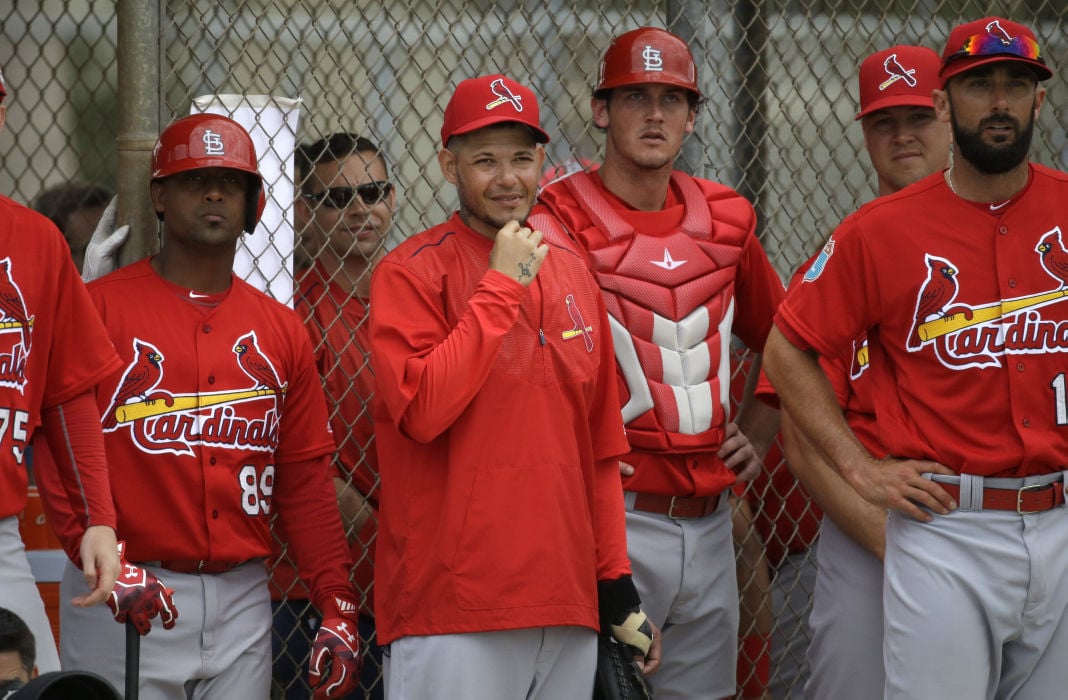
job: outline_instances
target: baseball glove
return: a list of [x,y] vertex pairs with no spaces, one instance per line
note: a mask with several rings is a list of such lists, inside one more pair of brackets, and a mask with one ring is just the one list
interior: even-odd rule
[[615,640],[610,634],[598,634],[598,650],[593,700],[653,700],[653,694],[641,669],[634,660],[634,648]]

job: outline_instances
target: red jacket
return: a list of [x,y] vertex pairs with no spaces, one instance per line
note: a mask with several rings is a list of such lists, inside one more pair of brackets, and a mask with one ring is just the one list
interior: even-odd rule
[[493,241],[468,228],[455,214],[448,222],[408,239],[377,265],[372,280],[371,336],[373,368],[376,380],[375,429],[382,483],[376,573],[376,623],[380,643],[387,644],[401,636],[489,631],[563,625],[598,628],[597,582],[631,573],[626,553],[624,509],[617,457],[627,449],[618,409],[611,338],[601,297],[583,259],[564,237],[546,231],[550,252],[529,289],[487,267]]

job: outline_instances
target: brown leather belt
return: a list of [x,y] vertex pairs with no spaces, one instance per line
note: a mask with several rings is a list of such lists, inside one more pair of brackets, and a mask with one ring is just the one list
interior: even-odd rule
[[185,560],[165,560],[161,561],[154,561],[140,562],[145,566],[154,566],[178,573],[189,574],[220,574],[231,570],[247,562],[248,560],[235,562],[231,561]]
[[[983,490],[983,509],[995,510],[1014,511],[1020,514],[1028,514],[1050,510],[1065,504],[1064,484],[1059,481],[1053,483],[1026,485],[1016,489],[1004,489],[985,486]],[[956,502],[960,503],[960,485],[935,481],[938,485],[951,495]]]
[[720,502],[720,496],[692,497],[671,496],[645,493],[636,493],[633,509],[660,514],[676,519],[700,518],[711,514],[718,509]]

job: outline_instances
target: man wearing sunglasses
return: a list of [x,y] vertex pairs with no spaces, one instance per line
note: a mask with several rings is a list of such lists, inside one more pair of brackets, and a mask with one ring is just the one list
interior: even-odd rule
[[[1040,82],[1053,76],[1030,28],[995,16],[953,28],[941,57],[940,88],[932,92],[937,118],[953,127],[954,165],[861,209],[839,225],[817,261],[781,306],[766,351],[766,371],[797,428],[862,497],[891,512],[886,525],[883,593],[885,698],[1061,697],[1068,682],[1068,547],[1068,525],[1063,476],[1068,448],[1064,365],[1068,319],[1063,231],[1068,227],[1068,176],[1028,160],[1033,127],[1047,92]],[[818,362],[866,332],[877,435],[890,458],[873,459],[846,423]]]
[[374,258],[384,252],[382,245],[391,224],[396,200],[394,188],[388,177],[388,167],[377,145],[365,137],[346,132],[339,132],[298,148],[296,156],[298,195],[295,205],[295,218],[298,235],[298,271],[309,267],[316,259],[331,277],[344,268],[344,279],[337,282],[347,287],[357,284],[367,287],[370,279],[365,274]]
[[[326,389],[332,430],[337,447],[333,480],[353,562],[353,581],[363,596],[358,630],[368,653],[362,668],[361,686],[352,696],[372,700],[382,697],[381,650],[374,641],[373,599],[372,594],[378,477],[370,403],[374,389],[367,337],[370,277],[374,263],[385,254],[384,241],[391,224],[395,197],[383,151],[368,138],[341,131],[297,148],[296,173],[299,193],[294,211],[302,246],[312,255],[300,277],[295,309],[304,320],[315,350],[316,364]],[[309,691],[303,673],[321,615],[309,604],[307,587],[297,579],[288,557],[273,561],[272,590],[274,601],[274,677],[285,697],[291,700],[308,697]]]

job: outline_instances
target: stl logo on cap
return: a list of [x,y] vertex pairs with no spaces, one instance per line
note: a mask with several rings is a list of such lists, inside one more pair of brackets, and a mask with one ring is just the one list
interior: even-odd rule
[[642,55],[644,63],[644,70],[648,72],[663,72],[663,60],[661,55],[661,51],[650,45],[646,45],[643,50]]
[[225,149],[221,134],[215,132],[210,129],[206,129],[201,139],[205,145],[205,155],[225,155]]
[[889,77],[879,85],[879,90],[883,91],[899,80],[904,80],[909,87],[914,87],[919,83],[915,77],[916,69],[914,68],[907,69],[899,62],[897,54],[893,53],[884,60],[883,67]]
[[514,94],[505,83],[503,78],[498,78],[491,83],[490,90],[498,99],[486,104],[485,109],[489,111],[507,103],[511,103],[516,112],[523,112],[522,98]]

